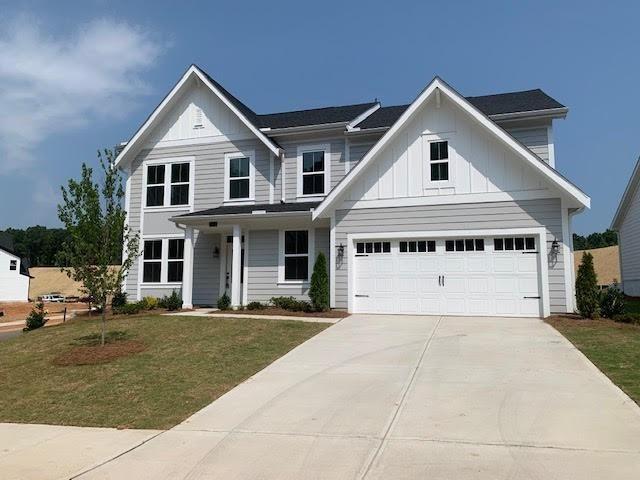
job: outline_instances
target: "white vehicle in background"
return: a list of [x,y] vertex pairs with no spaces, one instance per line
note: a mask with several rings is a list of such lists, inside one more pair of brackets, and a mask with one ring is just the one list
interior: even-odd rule
[[62,294],[58,293],[49,293],[51,294],[44,295],[39,299],[43,302],[52,303],[61,303],[65,302],[65,298]]

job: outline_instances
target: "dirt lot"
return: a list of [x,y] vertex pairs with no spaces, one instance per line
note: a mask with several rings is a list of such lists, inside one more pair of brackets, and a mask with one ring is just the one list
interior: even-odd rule
[[[4,312],[4,315],[0,319],[0,323],[20,320],[24,320],[35,305],[35,302],[0,302],[0,311]],[[56,315],[63,311],[66,306],[67,308],[67,312],[76,311],[88,311],[88,305],[83,303],[45,303],[45,308],[49,313],[50,317]]]

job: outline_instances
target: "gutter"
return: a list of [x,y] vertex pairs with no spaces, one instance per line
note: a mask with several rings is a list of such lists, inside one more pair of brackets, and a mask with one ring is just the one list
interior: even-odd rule
[[169,218],[169,220],[177,224],[182,223],[186,225],[186,221],[193,219],[194,220],[225,219],[230,219],[239,218],[243,219],[252,218],[273,217],[290,216],[304,216],[313,214],[313,210],[285,212],[267,212],[263,210],[255,210],[250,213],[226,214],[195,215],[184,217],[178,216]]
[[301,134],[311,132],[346,128],[349,122],[333,122],[335,123],[330,123],[289,127],[271,129],[270,127],[261,128],[260,131],[269,136],[279,136],[293,134]]

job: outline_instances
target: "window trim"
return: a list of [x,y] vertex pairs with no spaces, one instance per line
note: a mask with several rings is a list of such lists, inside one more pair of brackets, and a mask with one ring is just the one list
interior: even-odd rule
[[[311,198],[323,198],[329,194],[330,189],[331,167],[331,153],[330,144],[311,144],[307,145],[301,145],[297,147],[297,157],[296,161],[297,165],[297,182],[297,197],[306,199]],[[324,151],[324,193],[320,194],[303,194],[303,153],[316,152],[318,151]],[[316,174],[319,172],[313,172]]]
[[[143,211],[176,211],[193,210],[194,200],[194,194],[195,174],[194,163],[195,157],[190,156],[184,157],[175,157],[152,160],[145,160],[142,162],[143,176],[142,205]],[[189,163],[189,203],[181,205],[171,205],[171,165],[180,163]],[[164,186],[164,204],[156,206],[147,206],[147,187],[153,185],[148,185],[148,166],[165,165]],[[186,182],[180,182],[175,185],[186,184]],[[156,186],[162,184],[155,184]]]
[[[144,270],[144,255],[142,251],[139,256],[139,284],[143,288],[179,287],[183,285],[184,277],[184,264],[186,252],[183,255],[183,281],[177,282],[168,282],[168,260],[169,240],[187,240],[185,234],[171,234],[169,235],[150,235],[141,237],[140,241],[142,246],[142,250],[144,249],[144,243],[147,241],[161,240],[162,244],[161,251],[161,257],[160,261],[161,265],[161,269],[160,282],[144,282],[144,278],[143,274]],[[147,260],[157,262],[158,260]],[[185,249],[187,248],[185,241]]]
[[[278,254],[278,286],[300,286],[307,287],[310,282],[311,276],[313,272],[313,266],[315,259],[315,229],[307,227],[293,227],[279,230]],[[308,231],[308,275],[306,280],[285,280],[285,231]]]
[[[224,204],[251,204],[255,203],[255,150],[247,150],[249,151],[237,152],[233,152],[225,153],[224,158]],[[230,199],[230,160],[236,158],[244,158],[249,157],[249,197],[240,199]],[[236,177],[244,179],[248,177]]]
[[18,269],[18,260],[16,259],[10,259],[9,264],[9,271],[17,271]]
[[[457,154],[452,144],[453,134],[423,134],[424,170],[423,176],[424,178],[424,189],[444,187],[449,187],[454,185],[455,169]],[[431,143],[444,142],[448,142],[448,157],[447,161],[437,160],[433,163],[448,163],[448,180],[431,180]]]

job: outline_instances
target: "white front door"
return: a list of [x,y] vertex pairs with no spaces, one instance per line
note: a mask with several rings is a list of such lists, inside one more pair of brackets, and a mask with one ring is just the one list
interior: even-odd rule
[[354,312],[438,315],[489,315],[512,316],[541,316],[540,279],[538,260],[537,240],[534,236],[466,237],[438,239],[421,238],[415,239],[372,240],[359,240],[355,243],[353,302]]

